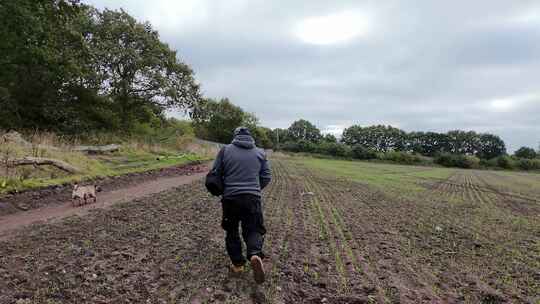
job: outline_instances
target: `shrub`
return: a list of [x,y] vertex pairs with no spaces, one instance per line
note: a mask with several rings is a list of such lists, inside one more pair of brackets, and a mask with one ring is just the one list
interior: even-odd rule
[[460,162],[462,168],[479,168],[480,166],[480,160],[479,158],[475,156],[465,155],[464,158],[461,159],[461,164]]
[[438,164],[442,165],[446,167],[455,167],[468,169],[473,168],[478,168],[480,164],[480,159],[474,156],[455,154],[444,153],[437,156],[434,161]]
[[454,156],[451,154],[443,153],[436,156],[436,158],[434,160],[435,163],[442,165],[446,167],[450,167],[454,166],[455,162],[454,161]]
[[537,157],[537,154],[535,150],[531,148],[527,147],[521,147],[521,148],[517,150],[514,154],[514,156],[518,158],[533,159]]
[[341,157],[350,157],[352,152],[350,147],[344,144],[332,142],[324,142],[316,146],[316,152],[322,154]]
[[481,158],[483,159],[480,159],[479,165],[482,167],[486,168],[487,167],[492,167],[496,166],[491,160],[485,159]]
[[540,170],[540,159],[520,159],[517,164],[520,169],[525,170]]
[[504,155],[506,156],[501,156],[496,158],[496,162],[497,166],[498,166],[505,169],[511,169],[515,168],[515,162],[511,157]]
[[299,149],[299,145],[295,142],[288,141],[280,145],[280,149],[285,150],[283,151],[294,152],[300,152]]
[[380,159],[404,164],[411,164],[418,163],[422,162],[422,158],[416,155],[410,153],[404,152],[395,151],[391,151],[389,152],[383,153],[380,155]]
[[352,157],[356,159],[360,159],[364,160],[375,159],[378,157],[376,152],[373,150],[365,147],[361,145],[356,145],[352,147]]
[[314,143],[304,140],[294,141],[289,141],[283,144],[282,143],[281,149],[285,151],[292,152],[305,152],[310,153],[317,152],[317,147]]
[[299,140],[298,143],[300,152],[306,152],[311,153],[315,152],[317,147],[316,144],[306,140]]

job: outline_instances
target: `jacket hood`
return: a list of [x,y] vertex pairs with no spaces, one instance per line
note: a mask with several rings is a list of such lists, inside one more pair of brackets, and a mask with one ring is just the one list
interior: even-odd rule
[[253,137],[249,135],[236,135],[233,140],[232,143],[234,145],[241,148],[248,149],[252,149],[255,147],[255,143]]

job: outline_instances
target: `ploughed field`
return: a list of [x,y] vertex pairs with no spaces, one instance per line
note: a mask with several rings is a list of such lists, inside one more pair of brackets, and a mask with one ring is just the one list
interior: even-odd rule
[[57,223],[36,225],[26,228],[10,240],[0,242],[0,303],[367,303],[538,303],[540,299],[540,175],[518,173],[446,169],[276,156],[272,161],[274,180],[264,194],[265,222],[268,232],[265,245],[266,254],[267,282],[261,286],[253,284],[250,271],[237,277],[230,274],[220,225],[221,211],[219,201],[206,193],[201,181],[156,195],[105,209],[99,209],[84,217],[73,217]]

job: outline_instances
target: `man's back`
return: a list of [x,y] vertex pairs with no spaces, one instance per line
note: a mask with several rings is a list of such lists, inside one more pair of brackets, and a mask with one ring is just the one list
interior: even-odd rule
[[252,137],[248,135],[244,135],[240,134],[235,136],[233,142],[225,147],[223,153],[223,160],[219,156],[215,165],[222,165],[224,180],[224,197],[228,197],[241,194],[249,194],[261,196],[261,189],[265,187],[270,181],[271,177],[270,169],[267,162],[266,156],[263,150],[256,147]]

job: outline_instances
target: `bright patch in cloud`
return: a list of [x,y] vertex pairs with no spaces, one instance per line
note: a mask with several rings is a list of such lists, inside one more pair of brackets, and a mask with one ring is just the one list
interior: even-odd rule
[[516,15],[511,18],[511,21],[516,23],[528,25],[539,25],[540,23],[540,7],[533,7],[535,8],[530,8],[526,10],[520,14]]
[[298,24],[295,30],[295,34],[303,41],[307,43],[323,45],[332,44],[348,41],[356,37],[365,35],[369,32],[370,26],[370,22],[368,17],[366,14],[358,12],[343,12],[324,16],[310,17],[303,20]]
[[493,110],[498,111],[504,112],[509,110],[513,108],[514,106],[514,101],[510,98],[503,98],[499,99],[495,99],[491,101],[491,106]]
[[540,102],[540,94],[528,94],[526,95],[520,95],[494,99],[490,101],[490,105],[492,110],[498,112],[507,112],[515,109],[532,102]]

